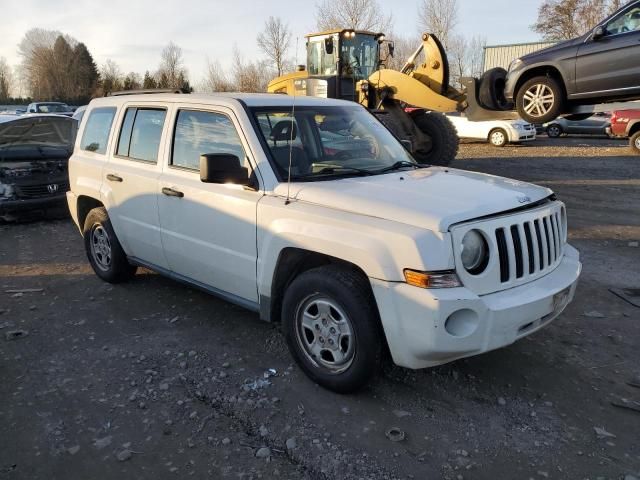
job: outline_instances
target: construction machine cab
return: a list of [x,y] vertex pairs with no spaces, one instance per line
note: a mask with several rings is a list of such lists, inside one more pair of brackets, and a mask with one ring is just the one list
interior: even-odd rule
[[330,98],[338,98],[347,100],[358,101],[357,83],[368,78],[374,72],[380,68],[380,56],[381,44],[384,40],[384,35],[380,33],[345,29],[329,31],[307,35],[307,70],[308,78],[313,80],[315,87],[321,90],[326,86],[326,96]]

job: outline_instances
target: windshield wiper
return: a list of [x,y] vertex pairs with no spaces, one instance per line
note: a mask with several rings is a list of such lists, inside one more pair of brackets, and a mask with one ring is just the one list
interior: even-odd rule
[[315,178],[319,179],[329,177],[335,177],[345,175],[370,176],[374,174],[371,171],[354,167],[350,167],[335,165],[331,165],[325,167],[318,171],[311,173],[292,176],[292,180],[312,180]]
[[379,174],[391,172],[404,168],[410,167],[416,169],[423,168],[423,167],[415,163],[408,161],[405,160],[401,161],[397,161],[392,165],[375,171],[376,174]]

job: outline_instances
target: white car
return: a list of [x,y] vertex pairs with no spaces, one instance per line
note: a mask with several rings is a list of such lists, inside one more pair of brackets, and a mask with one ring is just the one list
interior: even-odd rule
[[368,383],[387,348],[396,364],[413,369],[430,367],[506,346],[542,328],[558,316],[573,297],[581,268],[578,252],[568,244],[566,208],[549,189],[522,182],[465,171],[417,164],[399,141],[363,107],[352,102],[304,97],[239,94],[185,95],[159,94],[114,96],[92,100],[82,120],[69,167],[71,186],[67,201],[73,218],[83,236],[88,259],[98,277],[114,283],[131,279],[141,265],[255,311],[263,319],[281,323],[290,351],[303,370],[316,382],[335,391],[350,392]]
[[534,125],[521,120],[504,120],[472,121],[462,115],[448,114],[446,115],[456,128],[459,138],[476,139],[487,141],[492,145],[498,147],[502,147],[510,143],[517,143],[535,140],[536,136],[536,130]]

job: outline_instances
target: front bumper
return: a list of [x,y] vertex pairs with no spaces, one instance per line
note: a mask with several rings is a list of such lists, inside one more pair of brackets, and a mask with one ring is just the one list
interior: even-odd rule
[[21,199],[0,201],[0,216],[4,216],[13,215],[25,212],[40,211],[45,211],[57,209],[66,209],[66,194],[63,193],[58,195],[32,199]]
[[535,128],[532,130],[519,130],[511,127],[510,132],[510,142],[514,143],[518,143],[523,142],[532,141],[536,139],[536,132]]
[[371,283],[378,306],[386,338],[394,361],[397,365],[414,369],[435,366],[507,346],[547,325],[561,313],[574,296],[581,269],[578,251],[567,244],[564,258],[554,271],[532,282],[503,291],[478,297],[465,287],[439,290],[425,290],[402,283],[394,283],[372,279]]

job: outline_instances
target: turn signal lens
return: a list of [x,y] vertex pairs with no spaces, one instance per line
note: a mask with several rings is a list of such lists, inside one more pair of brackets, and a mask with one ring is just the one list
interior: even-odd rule
[[424,272],[407,269],[405,269],[404,272],[405,279],[407,284],[425,289],[452,288],[461,287],[462,285],[456,273],[452,271],[430,272]]

